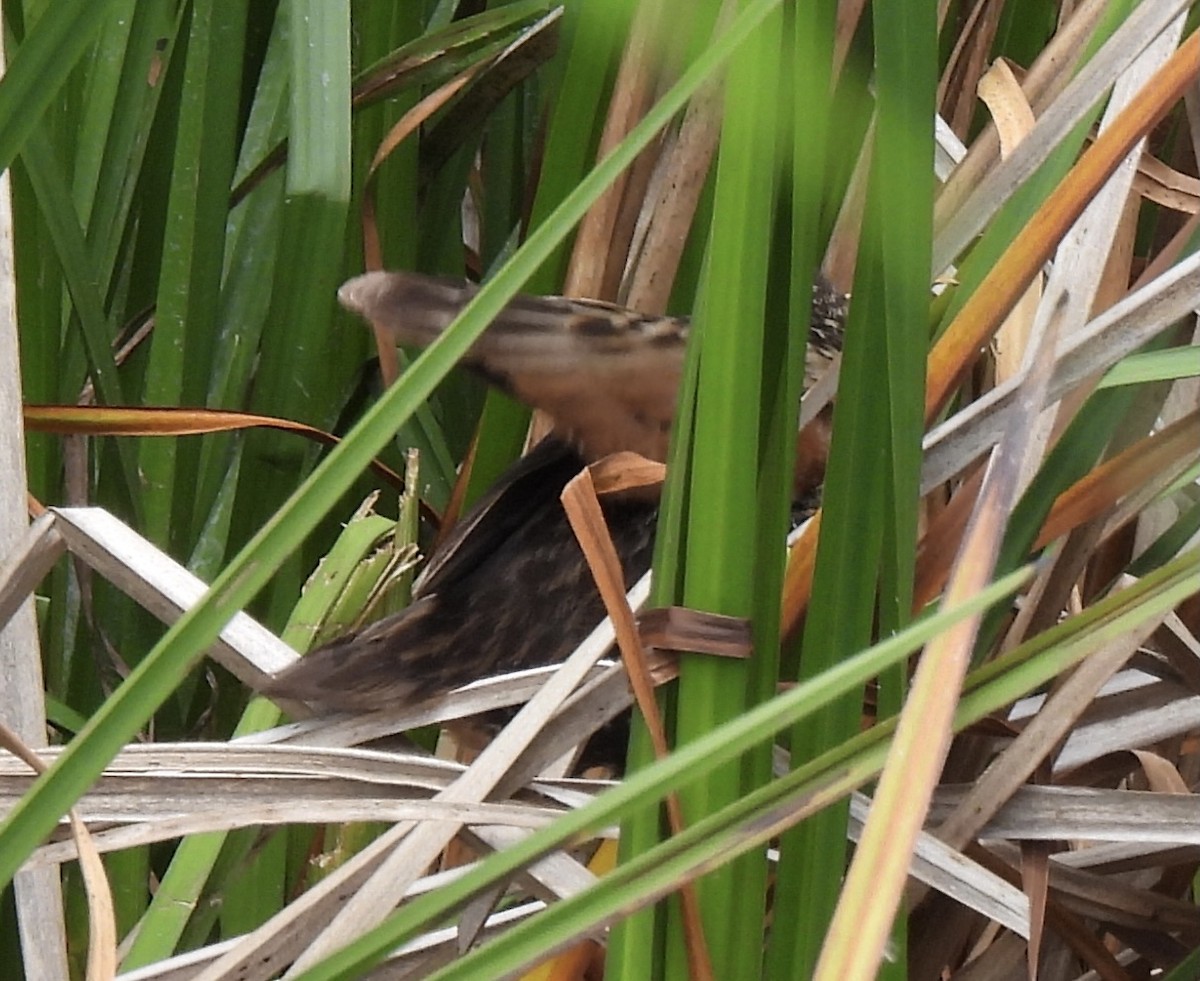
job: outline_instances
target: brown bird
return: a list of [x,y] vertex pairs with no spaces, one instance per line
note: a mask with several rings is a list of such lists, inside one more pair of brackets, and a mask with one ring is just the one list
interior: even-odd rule
[[[519,296],[507,306],[467,353],[464,363],[507,393],[550,415],[553,432],[507,471],[435,551],[414,586],[412,604],[403,611],[348,634],[316,650],[272,680],[265,692],[344,710],[371,710],[420,699],[489,676],[563,661],[604,615],[603,606],[558,498],[564,486],[586,464],[625,449],[664,463],[689,329],[688,319],[647,316],[601,301]],[[350,279],[338,292],[341,305],[388,329],[401,346],[427,346],[448,326],[478,289],[462,281],[402,272],[376,272]],[[623,567],[627,588],[649,569],[659,502],[637,494],[606,495],[600,503]],[[806,387],[840,348],[846,298],[820,279],[814,287],[806,366]],[[797,500],[815,489],[812,466],[799,465]]]

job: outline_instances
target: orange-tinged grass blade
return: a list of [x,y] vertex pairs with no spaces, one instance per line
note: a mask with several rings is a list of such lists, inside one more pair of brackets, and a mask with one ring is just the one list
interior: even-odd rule
[[783,607],[781,623],[781,635],[787,642],[794,638],[811,598],[815,561],[822,511],[818,510],[812,517],[800,537],[793,545],[789,553],[783,588]]
[[[619,560],[600,507],[590,469],[585,468],[563,488],[561,499],[571,526],[582,549],[614,627],[618,643],[636,699],[645,719],[657,756],[661,759],[669,753],[662,720],[636,622],[625,595],[624,579]],[[713,976],[712,964],[703,930],[698,901],[693,882],[681,885],[680,894],[687,945],[690,975],[700,981],[711,981]],[[684,820],[678,796],[670,793],[665,800],[667,814],[673,833],[678,834],[684,829]]]
[[[25,427],[30,431],[63,435],[108,436],[177,436],[201,435],[255,428],[268,428],[296,434],[327,446],[337,445],[340,441],[336,436],[314,427],[288,419],[244,412],[184,407],[142,407],[27,405],[23,410]],[[373,471],[398,490],[404,490],[403,478],[380,460],[376,460],[371,464]]]
[[1075,528],[1103,513],[1120,499],[1143,485],[1155,475],[1166,470],[1195,455],[1200,443],[1200,411],[1196,411],[1132,445],[1094,469],[1058,497],[1035,543],[1035,548],[1041,548]]
[[595,491],[598,496],[627,490],[656,488],[661,486],[665,478],[666,469],[664,464],[650,460],[634,452],[624,451],[603,458],[589,467]]
[[945,586],[953,557],[959,546],[982,483],[985,468],[980,467],[957,491],[931,522],[919,544],[914,589],[914,609],[920,609],[935,598]]
[[590,469],[585,468],[564,487],[561,496],[562,503],[614,626],[618,644],[630,675],[630,683],[651,728],[656,750],[661,758],[669,752],[662,723],[635,619],[626,599],[623,572],[600,508]]
[[1002,255],[931,350],[927,367],[926,422],[936,418],[1001,322],[1091,199],[1137,143],[1184,93],[1200,72],[1200,33],[1193,32],[1143,89],[1140,98],[1128,105],[1079,160],[1053,194],[1049,196]]
[[[1040,550],[1062,536],[1105,513],[1123,498],[1145,484],[1157,474],[1167,471],[1193,456],[1200,443],[1200,413],[1193,413],[1137,442],[1084,476],[1057,498],[1033,546],[1033,550]],[[927,530],[920,547],[915,594],[915,608],[919,609],[934,599],[945,586],[952,556],[957,548],[979,488],[982,472],[963,485]]]
[[180,407],[130,407],[35,405],[23,408],[26,427],[38,432],[68,435],[161,436],[199,435],[258,427],[271,428],[299,433],[331,446],[338,441],[336,437],[310,426],[290,420],[244,412]]

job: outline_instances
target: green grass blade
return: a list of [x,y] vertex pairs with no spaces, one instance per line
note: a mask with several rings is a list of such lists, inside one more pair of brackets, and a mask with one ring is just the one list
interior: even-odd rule
[[52,102],[101,27],[112,16],[119,0],[57,0],[49,4],[23,39],[8,65],[0,85],[0,172],[10,166]]
[[[268,411],[331,429],[352,372],[358,369],[360,346],[339,344],[333,319],[351,193],[350,24],[347,6],[302,1],[283,8],[290,61],[289,150],[279,249],[251,403],[252,411]],[[231,535],[236,544],[248,539],[284,501],[295,486],[295,475],[308,473],[316,456],[312,448],[297,444],[284,446],[265,433],[247,436]],[[304,571],[298,557],[276,575],[265,620],[281,624],[299,595]]]
[[[226,51],[242,49],[246,10],[244,0],[224,0],[194,7],[190,25],[163,256],[157,292],[156,318],[142,400],[149,405],[201,405],[207,393],[201,386],[213,361],[220,282],[224,258],[226,207],[234,166],[241,73],[227,63]],[[144,534],[159,545],[173,544],[181,552],[183,532],[190,530],[191,488],[196,485],[198,444],[167,439],[143,441],[139,446],[138,461],[144,510]],[[176,494],[177,483],[189,491]]]
[[[766,299],[780,151],[779,114],[774,89],[778,80],[780,16],[776,11],[741,49],[731,63],[725,87],[725,119],[719,151],[707,274],[701,286],[699,370],[685,532],[687,553],[682,600],[687,607],[750,619],[755,612],[756,592],[782,580],[783,551],[778,546],[787,524],[760,533],[759,499],[782,496],[785,487],[760,488],[763,412],[769,410],[771,380],[779,366],[764,363]],[[717,977],[756,979],[765,908],[743,898],[765,894],[766,863],[752,858],[702,879],[698,891],[704,930]],[[707,656],[683,656],[677,699],[676,745],[684,745],[744,711],[763,691],[762,676],[772,675],[777,639],[755,634],[757,664]],[[769,756],[760,751],[759,760],[715,771],[680,798],[684,815],[709,814],[748,791],[750,771],[762,779],[769,771]],[[668,944],[665,977],[687,977],[694,953],[684,950],[680,907],[670,906],[666,926],[681,942]],[[759,555],[756,545],[773,537],[775,545]],[[787,337],[787,321],[776,324],[776,334]],[[782,517],[777,506],[765,512]]]

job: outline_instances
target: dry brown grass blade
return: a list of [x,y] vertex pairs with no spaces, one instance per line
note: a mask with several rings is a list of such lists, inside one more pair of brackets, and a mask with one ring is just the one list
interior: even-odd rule
[[[1107,5],[1107,0],[1087,0],[1079,4],[1034,61],[1022,80],[1022,89],[1030,104],[1039,110],[1066,85],[1075,69],[1076,64]],[[948,179],[935,203],[935,228],[941,228],[949,215],[956,213],[964,204],[981,179],[994,165],[998,157],[999,139],[994,126],[988,125],[973,142],[966,156]]]
[[[658,758],[664,758],[670,752],[647,661],[633,613],[627,601],[621,565],[604,520],[589,469],[584,469],[563,488],[561,499],[571,526],[582,549],[617,635],[617,640],[638,704],[646,723]],[[680,893],[691,976],[705,981],[713,977],[712,965],[693,882],[680,886]],[[666,798],[666,810],[673,834],[680,834],[686,825],[678,795],[672,794]]]
[[[32,521],[23,538],[9,547],[0,565],[0,631],[5,627],[13,616],[29,598],[65,551],[66,545],[55,527],[55,518],[33,500],[30,515]],[[13,680],[7,679],[9,691],[17,687]]]
[[840,205],[822,268],[836,287],[844,292],[850,292],[856,272],[862,228],[866,207],[866,195],[874,144],[875,122],[873,117],[870,122],[852,172],[846,193]]
[[[245,936],[200,973],[198,981],[225,981],[232,971],[248,981],[266,980],[294,961],[291,973],[298,973],[382,920],[460,829],[456,822],[429,822],[416,825],[409,821],[397,824],[258,929]],[[462,775],[436,797],[440,802],[477,801],[487,798],[509,777],[511,769],[607,650],[611,638],[589,639],[540,686],[509,725],[504,728]],[[562,855],[549,857],[541,862],[561,861],[575,863]],[[526,871],[538,875],[538,865]]]
[[26,426],[30,431],[66,435],[157,436],[200,435],[255,427],[272,428],[301,434],[329,445],[336,444],[336,437],[310,426],[277,417],[234,411],[179,407],[130,407],[51,405],[30,405],[23,407]]
[[[1116,877],[1055,862],[1050,871],[1052,903],[1047,920],[1052,922],[1055,907],[1069,915],[1100,919],[1119,927],[1156,934],[1164,929],[1184,932],[1184,937],[1196,937],[1200,928],[1200,913],[1187,897],[1180,898]],[[995,860],[1005,865],[1015,865],[1020,858],[1016,844],[1000,842],[993,849]]]
[[[1032,130],[1035,123],[1034,115],[1011,69],[1005,61],[999,61],[980,79],[978,86],[979,97],[988,107],[999,135],[1002,157],[1007,157],[1021,140]],[[1020,370],[1042,298],[1042,278],[1039,273],[1033,280],[997,330],[993,344],[997,384],[1016,376]]]
[[[581,223],[575,241],[563,295],[608,299],[616,299],[633,231],[625,213],[624,202],[628,195],[641,200],[657,150],[653,147],[642,153],[637,162],[601,195]],[[665,25],[666,7],[658,4],[638,5],[628,42],[619,68],[597,152],[597,159],[603,159],[642,118],[652,102],[662,62],[662,35]]]
[[1139,194],[1147,200],[1172,210],[1192,215],[1200,213],[1200,180],[1175,169],[1154,156],[1144,155],[1139,162],[1134,184]]
[[1128,153],[1180,97],[1200,72],[1200,34],[1192,33],[1142,90],[1142,97],[1131,103],[1096,140],[1007,248],[930,352],[927,370],[926,419],[930,422],[937,417],[974,363],[977,355],[1082,211]]
[[618,644],[630,678],[630,682],[651,733],[656,752],[660,758],[670,753],[663,724],[634,615],[627,602],[620,562],[606,525],[589,469],[585,468],[565,486],[561,494],[561,501],[615,630]]
[[[1063,938],[1088,966],[1104,981],[1129,981],[1129,977],[1112,954],[1080,917],[1065,907],[1052,895],[1048,895],[1045,918],[1054,933]],[[1020,887],[1020,875],[1012,865],[978,845],[972,845],[967,850],[969,856],[990,871],[1016,886]]]
[[986,70],[987,60],[992,49],[1002,10],[1000,5],[981,0],[976,0],[965,20],[938,86],[937,98],[940,112],[955,133],[965,140],[976,109],[974,94]]
[[[89,981],[106,981],[116,976],[117,962],[117,934],[113,900],[103,862],[88,830],[74,807],[67,811],[81,874],[83,878],[88,914],[88,947],[86,976]],[[4,723],[0,721],[0,747],[11,753],[40,775],[48,768],[37,755]]]
[[991,818],[1034,773],[1044,760],[1057,749],[1104,684],[1124,665],[1142,643],[1159,626],[1155,620],[1141,625],[1129,634],[1113,641],[1089,656],[1048,698],[1040,711],[976,781],[950,817],[937,828],[938,837],[954,847],[963,848],[976,836]]
[[835,26],[833,69],[833,79],[839,79],[846,59],[864,15],[868,0],[840,0],[837,6],[837,14]]
[[622,451],[601,459],[589,467],[592,482],[597,496],[633,490],[651,490],[661,487],[667,470],[664,464],[650,460],[634,452]]
[[1190,630],[1178,613],[1172,613],[1164,623],[1164,628],[1156,635],[1155,642],[1169,665],[1174,669],[1184,683],[1191,691],[1200,693],[1200,641]]
[[749,621],[743,618],[721,615],[674,606],[646,610],[639,618],[639,633],[644,645],[666,651],[685,651],[734,658],[748,658],[753,652],[752,630]]
[[1021,842],[1021,877],[1024,890],[1030,901],[1030,934],[1026,961],[1028,981],[1036,981],[1045,926],[1049,879],[1049,846],[1044,842]]
[[[677,135],[668,142],[655,172],[651,175],[622,289],[623,300],[633,308],[650,313],[665,312],[684,249],[709,172],[720,135],[722,107],[722,91],[719,78],[700,89],[690,101]],[[732,15],[734,5],[727,0],[718,14],[716,31],[720,31]]]
[[950,573],[953,557],[956,553],[979,494],[985,471],[980,465],[964,482],[930,522],[919,542],[914,587],[914,609],[920,609],[937,597],[944,588]]
[[[490,802],[435,801],[431,795],[446,788],[462,775],[464,766],[447,760],[360,747],[236,741],[231,743],[143,743],[124,749],[77,805],[82,819],[94,829],[93,840],[101,853],[145,846],[193,834],[255,826],[400,820],[463,821],[481,833],[490,828],[525,830],[543,827],[568,807],[578,806],[592,796],[584,782],[538,779],[538,791],[518,802],[503,800],[502,794]],[[0,807],[10,808],[33,782],[27,767],[8,754],[0,753]],[[44,868],[77,858],[73,842],[60,838],[41,847],[30,857],[28,868]],[[61,746],[40,750],[37,757],[49,765],[61,756]]]
[[1169,760],[1160,754],[1144,750],[1133,750],[1133,755],[1137,758],[1146,777],[1146,783],[1151,791],[1163,793],[1190,794],[1191,790],[1175,765]]
[[717,87],[705,87],[691,100],[678,133],[666,150],[649,188],[651,195],[646,204],[649,215],[639,240],[635,241],[636,259],[632,279],[625,284],[623,300],[632,308],[650,313],[664,312],[701,195],[707,180],[720,132],[721,95]]

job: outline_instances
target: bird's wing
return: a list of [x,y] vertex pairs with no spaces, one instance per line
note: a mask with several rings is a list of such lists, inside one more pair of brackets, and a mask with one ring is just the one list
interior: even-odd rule
[[[578,449],[588,462],[621,450],[631,450],[656,461],[664,462],[682,369],[688,329],[687,319],[645,316],[604,302],[553,297],[518,296],[511,301],[469,351],[463,361],[505,392],[546,413],[553,419],[555,434]],[[434,341],[478,290],[464,281],[405,272],[373,272],[351,279],[338,291],[341,304],[388,331],[401,346],[426,346]]]
[[414,595],[418,598],[436,593],[476,569],[483,558],[503,546],[516,530],[535,518],[540,510],[550,504],[558,508],[557,499],[563,488],[586,464],[569,446],[553,437],[547,437],[529,452],[511,465],[457,523],[446,538],[435,549],[414,585]]

